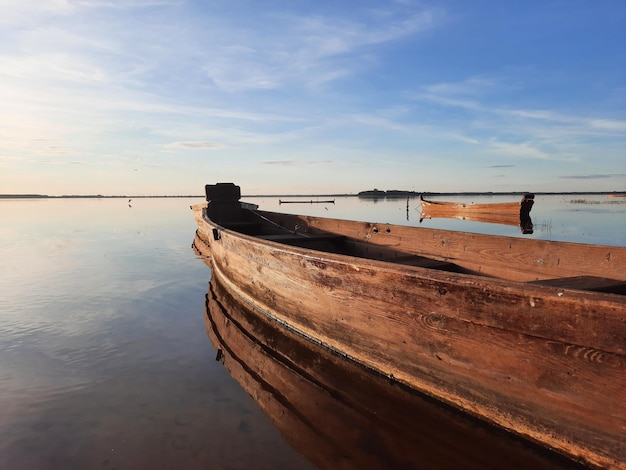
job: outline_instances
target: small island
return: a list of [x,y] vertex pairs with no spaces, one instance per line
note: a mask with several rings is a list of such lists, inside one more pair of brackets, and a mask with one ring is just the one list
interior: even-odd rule
[[363,198],[393,198],[414,197],[419,196],[420,193],[415,191],[397,190],[389,190],[385,191],[376,189],[358,192],[357,196]]

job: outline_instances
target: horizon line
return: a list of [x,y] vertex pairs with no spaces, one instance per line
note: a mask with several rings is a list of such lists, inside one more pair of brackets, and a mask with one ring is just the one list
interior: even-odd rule
[[[615,190],[611,191],[501,191],[446,191],[442,192],[434,191],[387,190],[378,190],[379,197],[392,196],[447,195],[517,195],[531,193],[537,195],[565,195],[588,194],[593,195],[626,194],[626,191]],[[143,198],[205,198],[205,195],[106,195],[96,194],[86,195],[80,194],[54,195],[27,193],[20,193],[16,194],[0,194],[0,199],[44,199],[67,198],[134,198],[138,199]],[[375,195],[362,193],[372,193],[377,190],[365,190],[358,193],[329,193],[307,194],[244,194],[240,197],[336,197],[356,197],[360,195],[368,197],[376,197]]]

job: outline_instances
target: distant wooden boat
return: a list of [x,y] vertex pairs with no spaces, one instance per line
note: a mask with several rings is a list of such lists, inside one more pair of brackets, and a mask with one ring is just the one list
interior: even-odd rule
[[421,209],[420,222],[424,219],[439,218],[453,218],[480,222],[518,226],[521,228],[522,232],[526,234],[533,233],[533,226],[530,216],[530,212],[534,203],[534,195],[529,193],[523,195],[520,202],[488,203],[475,203],[449,202],[433,200],[427,200],[420,196]]
[[197,252],[211,259],[212,274],[257,312],[300,336],[368,369],[465,412],[585,464],[598,467],[626,468],[626,247],[566,243],[276,213],[240,207],[240,189],[231,183],[206,186],[208,204],[194,206],[198,227],[194,242]]
[[611,194],[607,194],[607,198],[626,198],[626,193],[609,193]]
[[390,383],[388,379],[343,358],[286,328],[266,315],[262,315],[232,292],[215,275],[210,282],[205,305],[205,321],[207,334],[216,351],[216,358],[268,416],[289,444],[318,468],[325,469],[350,468],[376,469],[393,468],[458,468],[482,470],[508,468],[556,469],[572,469],[572,462],[538,446],[529,445],[514,436],[441,405],[428,397]]
[[304,204],[325,203],[329,203],[334,204],[336,200],[283,200],[279,199],[279,204]]

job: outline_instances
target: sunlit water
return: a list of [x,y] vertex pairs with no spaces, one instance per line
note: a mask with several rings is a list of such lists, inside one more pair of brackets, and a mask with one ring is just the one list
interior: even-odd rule
[[[203,199],[134,199],[129,206],[126,199],[72,199],[0,200],[0,437],[0,469],[47,468],[309,468],[309,462],[292,450],[272,424],[217,361],[203,325],[204,301],[211,270],[194,255],[190,247],[196,226],[189,205]],[[533,235],[521,235],[519,228],[444,219],[423,220],[421,226],[548,239],[626,246],[626,201],[596,196],[537,196],[531,215],[535,228]],[[372,201],[355,198],[336,198],[335,204],[280,204],[277,198],[242,198],[265,209],[382,222],[419,225],[419,200],[405,199]],[[486,198],[495,202],[503,198]]]
[[137,199],[129,207],[126,200],[63,199],[57,200],[0,201],[0,437],[0,469],[158,468],[278,468],[307,468],[308,464],[288,446],[251,399],[240,388],[217,361],[204,329],[203,312],[210,271],[190,250],[196,225],[188,206],[198,200],[170,199]]

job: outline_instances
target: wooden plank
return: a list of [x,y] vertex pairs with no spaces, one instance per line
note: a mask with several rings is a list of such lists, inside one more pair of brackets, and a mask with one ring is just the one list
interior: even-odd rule
[[421,256],[413,255],[407,255],[403,256],[399,256],[386,258],[379,260],[382,261],[410,266],[413,266],[446,271],[457,271],[459,267],[455,264]]
[[585,290],[612,293],[626,295],[626,282],[619,280],[602,277],[592,276],[577,276],[572,277],[540,280],[531,282],[534,284],[572,289]]
[[377,246],[391,247],[406,254],[413,254],[452,262],[473,272],[510,280],[526,282],[544,279],[585,275],[611,278],[626,281],[626,247],[606,246],[517,238],[413,227],[291,215],[263,212],[269,218],[280,220],[281,225],[288,226],[299,225],[304,230],[308,227],[338,234],[370,244],[373,248]]
[[273,234],[261,235],[257,236],[257,238],[285,243],[296,242],[307,242],[327,240],[328,241],[338,241],[346,238],[340,235],[332,234],[310,234],[302,235],[291,233],[285,234]]

